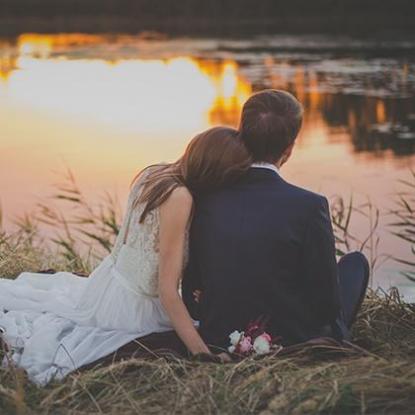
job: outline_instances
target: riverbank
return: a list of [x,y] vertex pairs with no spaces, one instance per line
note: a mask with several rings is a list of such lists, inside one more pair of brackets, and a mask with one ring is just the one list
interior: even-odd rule
[[248,413],[267,415],[278,413],[303,414],[412,414],[415,403],[415,306],[403,304],[394,296],[378,297],[372,293],[366,300],[354,330],[354,341],[367,349],[337,356],[324,350],[310,350],[285,358],[271,357],[258,360],[248,359],[239,363],[225,365],[187,361],[157,359],[149,361],[133,359],[83,373],[70,375],[64,382],[52,384],[42,390],[28,382],[24,374],[17,370],[0,369],[0,410],[4,414],[40,413],[44,414],[89,413],[157,414],[166,413],[183,414],[218,413],[225,414]]
[[[259,360],[248,359],[242,362],[223,365],[190,361],[160,359],[148,361],[134,359],[79,374],[72,374],[63,383],[54,383],[41,390],[30,383],[22,371],[0,368],[0,413],[6,414],[40,413],[44,414],[89,413],[157,414],[162,413],[186,414],[215,413],[227,414],[248,413],[267,415],[276,413],[305,414],[412,414],[415,401],[415,305],[402,302],[397,292],[393,291],[389,294],[369,292],[353,331],[353,341],[360,348],[345,354],[321,349],[310,349],[285,357],[269,357]],[[12,238],[0,232],[0,276],[13,278],[24,270],[36,271],[51,266],[57,269],[89,272],[88,261],[75,261],[68,256],[58,256],[39,245],[34,237],[36,232],[27,220],[25,232]]]

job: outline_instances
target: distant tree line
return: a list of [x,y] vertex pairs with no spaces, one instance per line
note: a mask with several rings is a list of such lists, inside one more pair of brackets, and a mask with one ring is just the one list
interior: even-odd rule
[[308,27],[316,31],[321,27],[322,31],[334,29],[351,31],[366,27],[378,29],[399,28],[414,32],[415,0],[0,0],[0,22],[9,20],[15,22],[20,18],[45,19],[56,18],[61,19],[61,24],[68,24],[68,21],[81,18],[118,20],[126,22],[134,20],[144,25],[146,29],[174,26],[173,21],[179,22],[183,31],[187,28],[217,27],[229,23],[232,27],[247,26],[253,21],[257,26],[261,21],[275,31],[284,31],[294,25],[294,31],[306,31]]
[[[42,16],[115,14],[121,16],[174,17],[190,16],[203,17],[257,18],[275,16],[328,16],[342,14],[388,14],[392,16],[404,15],[415,8],[414,0],[0,0],[0,11],[2,15]],[[415,15],[413,10],[411,16]]]

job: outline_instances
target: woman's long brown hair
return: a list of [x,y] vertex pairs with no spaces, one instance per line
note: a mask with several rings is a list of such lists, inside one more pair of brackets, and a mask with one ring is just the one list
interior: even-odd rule
[[145,169],[134,178],[133,185],[148,170],[148,174],[143,181],[143,190],[134,204],[144,203],[145,206],[140,218],[140,223],[144,221],[149,212],[163,204],[177,187],[186,186],[192,194],[196,194],[217,189],[232,183],[244,174],[251,165],[251,159],[244,145],[240,139],[237,130],[227,127],[214,127],[195,136],[188,145],[184,154],[179,160],[174,163],[161,165],[154,165]]

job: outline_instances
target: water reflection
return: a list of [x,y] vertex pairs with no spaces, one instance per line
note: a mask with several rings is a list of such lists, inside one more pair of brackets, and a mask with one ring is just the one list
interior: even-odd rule
[[[409,78],[409,64],[398,65],[400,69],[392,68],[395,79],[394,85],[390,84],[392,75],[383,74],[381,81],[377,71],[369,78],[366,72],[368,64],[362,69],[359,62],[353,70],[349,62],[349,69],[345,70],[341,63],[331,64],[333,74],[328,75],[326,67],[322,73],[323,64],[315,65],[296,59],[279,61],[268,57],[264,62],[263,69],[253,77],[258,89],[268,87],[286,89],[295,94],[306,107],[306,122],[321,117],[334,134],[327,137],[329,143],[340,131],[348,134],[354,150],[359,153],[365,152],[367,157],[386,157],[388,149],[396,156],[411,154],[415,153],[415,90],[412,86],[414,71]],[[388,93],[384,88],[386,83],[395,90]],[[253,74],[248,67],[247,72]]]
[[226,61],[221,64],[219,61],[199,60],[199,66],[202,72],[207,74],[214,82],[216,91],[215,98],[208,112],[209,116],[209,124],[220,124],[237,125],[240,115],[241,109],[243,104],[252,92],[251,84],[238,74],[238,65],[233,61]]
[[[340,132],[348,134],[354,151],[377,157],[385,157],[388,149],[397,156],[415,152],[415,106],[413,80],[413,63],[379,60],[371,65],[365,61],[346,59],[341,60],[292,57],[265,56],[262,60],[245,61],[241,68],[239,55],[229,58],[183,57],[180,50],[173,51],[164,46],[163,53],[170,57],[116,59],[134,45],[136,55],[147,55],[153,45],[158,51],[161,45],[128,36],[112,39],[102,35],[74,34],[42,35],[24,34],[13,40],[1,41],[0,74],[3,96],[7,89],[8,98],[50,113],[117,125],[125,131],[158,132],[181,129],[192,131],[214,124],[237,125],[242,104],[253,90],[268,87],[287,89],[292,92],[304,103],[306,110],[305,128],[320,117],[334,134],[327,134],[327,141],[336,140]],[[106,58],[83,58],[89,49],[108,48]],[[122,45],[115,51],[114,45]],[[311,135],[305,131],[302,137]]]
[[110,61],[99,59],[83,59],[69,60],[62,56],[54,57],[52,52],[56,48],[84,42],[88,45],[100,40],[95,36],[68,35],[67,40],[63,35],[49,36],[23,35],[16,42],[15,57],[9,53],[2,53],[0,68],[4,82],[1,92],[7,95],[8,99],[55,115],[74,116],[78,119],[94,120],[103,123],[116,124],[125,130],[134,131],[168,131],[191,126],[196,129],[215,123],[236,124],[243,103],[251,92],[250,85],[237,72],[237,64],[232,61],[218,61],[200,60],[190,57],[176,57],[165,59],[135,59]]
[[[0,198],[9,224],[15,215],[31,210],[36,201],[48,194],[53,177],[51,171],[62,171],[63,161],[74,170],[81,186],[90,195],[96,197],[104,191],[118,191],[121,200],[125,200],[130,180],[138,169],[156,161],[176,159],[194,134],[214,124],[237,125],[243,103],[253,91],[266,87],[289,89],[305,104],[305,121],[292,161],[284,168],[283,175],[301,185],[331,195],[340,193],[347,196],[352,192],[369,196],[376,205],[386,210],[397,179],[402,177],[415,160],[415,62],[414,58],[400,57],[362,60],[361,56],[338,57],[318,52],[302,53],[273,50],[248,51],[243,41],[239,48],[226,47],[217,40],[149,40],[133,37],[114,37],[78,34],[52,36],[27,34],[14,39],[0,40]],[[389,235],[385,226],[383,232],[381,252],[396,254],[403,248]]]

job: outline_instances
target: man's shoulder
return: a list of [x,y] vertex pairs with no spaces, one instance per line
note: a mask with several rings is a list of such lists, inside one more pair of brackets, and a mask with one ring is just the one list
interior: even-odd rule
[[297,207],[302,207],[308,210],[313,208],[325,207],[328,203],[326,197],[320,194],[288,182],[279,175],[278,179],[266,181],[253,182],[248,180],[243,180],[231,186],[213,192],[208,194],[200,195],[197,200],[202,204],[206,203],[209,204],[213,202],[217,205],[223,200],[227,201],[234,200],[239,203],[241,199],[246,201],[251,199],[257,201],[262,198],[268,203],[272,204],[274,199],[276,204],[280,205],[283,198],[289,204],[293,204]]
[[285,181],[286,190],[292,197],[309,205],[321,205],[327,203],[327,199],[325,196],[318,193],[301,187]]

